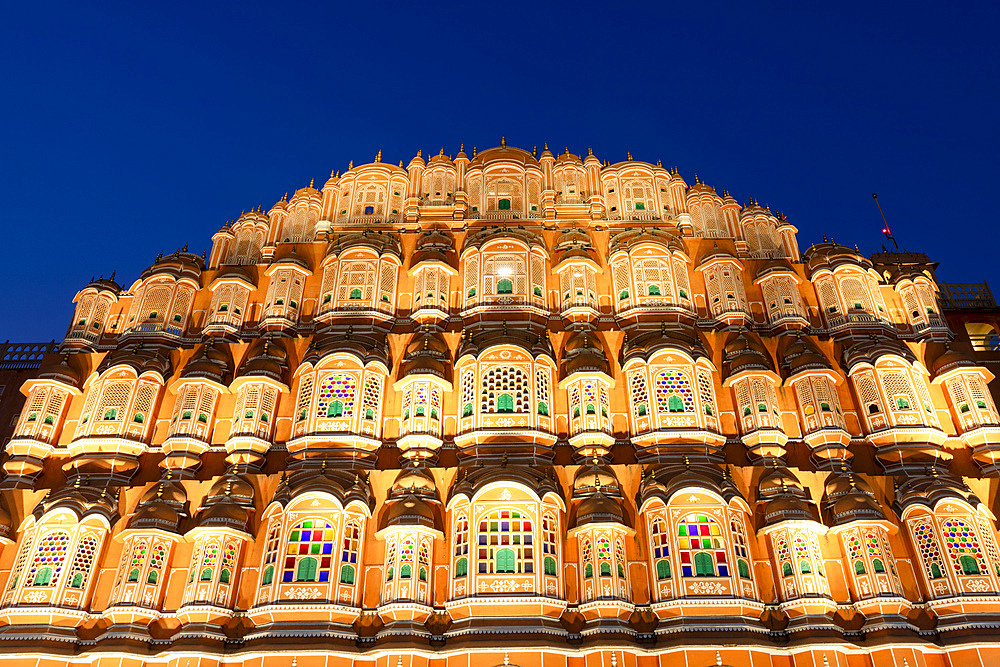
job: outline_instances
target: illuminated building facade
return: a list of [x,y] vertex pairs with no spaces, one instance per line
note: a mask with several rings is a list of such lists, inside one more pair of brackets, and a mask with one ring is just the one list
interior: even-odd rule
[[360,165],[224,225],[203,258],[184,249],[159,258],[129,286],[99,278],[82,289],[60,355],[22,386],[26,401],[5,453],[0,562],[0,661],[52,665],[185,665],[433,667],[516,665],[946,666],[1000,663],[1000,564],[995,519],[1000,425],[987,366],[960,349],[944,316],[932,262],[883,253],[872,259],[829,240],[801,252],[790,220],[657,165],[501,147],[481,152]]

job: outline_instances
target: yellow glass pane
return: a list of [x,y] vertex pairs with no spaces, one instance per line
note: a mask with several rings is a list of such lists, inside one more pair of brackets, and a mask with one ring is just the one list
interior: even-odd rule
[[712,523],[710,526],[710,534],[713,536],[717,536],[721,535],[721,533],[718,524]]

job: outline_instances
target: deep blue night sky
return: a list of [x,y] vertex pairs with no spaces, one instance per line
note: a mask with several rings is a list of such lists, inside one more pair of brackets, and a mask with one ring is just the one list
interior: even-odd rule
[[870,193],[876,191],[902,248],[930,252],[946,282],[1000,281],[993,257],[1000,233],[992,198],[998,177],[998,35],[1000,5],[982,2],[962,8],[902,3],[894,6],[798,3],[762,7],[720,3],[465,3],[321,3],[311,7],[247,2],[232,5],[156,3],[7,4],[0,29],[0,177],[2,246],[0,340],[61,340],[72,314],[72,297],[93,275],[116,272],[127,288],[159,253],[187,244],[200,254],[222,223],[259,204],[267,209],[284,194],[383,151],[385,161],[409,160],[415,153],[497,145],[503,132],[511,145],[585,153],[589,145],[600,159],[622,160],[629,149],[637,159],[677,166],[690,184],[695,175],[744,202],[752,196],[789,216],[803,250],[826,234],[869,253],[882,247],[882,225]]

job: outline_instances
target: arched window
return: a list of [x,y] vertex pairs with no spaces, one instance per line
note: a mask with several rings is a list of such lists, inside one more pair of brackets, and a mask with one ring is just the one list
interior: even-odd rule
[[[323,520],[312,519],[304,521],[293,527],[289,534],[284,563],[283,582],[305,581],[328,582],[330,578],[335,530],[331,524]],[[311,562],[303,566],[303,560]]]
[[358,563],[361,535],[361,530],[360,523],[356,520],[350,520],[345,524],[342,554],[341,561],[341,575],[340,579],[341,583],[354,584],[354,579],[355,567]]
[[678,545],[683,577],[697,576],[729,576],[729,569],[722,532],[717,521],[705,514],[693,513],[683,518],[678,525]]
[[655,562],[658,580],[667,579],[671,576],[669,557],[669,543],[670,537],[666,522],[661,518],[657,518],[653,523],[651,528],[652,538],[652,549]]
[[[502,509],[491,512],[480,520],[478,559],[480,573],[530,573],[534,572],[533,533],[531,519],[520,510],[508,509]],[[495,570],[500,564],[514,569]],[[498,554],[501,550],[505,552],[502,557]]]

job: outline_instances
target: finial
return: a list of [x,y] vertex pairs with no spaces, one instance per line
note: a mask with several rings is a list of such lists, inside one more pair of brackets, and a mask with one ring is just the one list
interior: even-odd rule
[[662,169],[662,160],[658,159],[656,165],[657,167],[661,167]]
[[627,160],[632,161],[633,159],[633,157],[630,151],[627,151]]
[[231,492],[232,480],[228,478],[225,489],[224,494],[227,497],[231,495]]
[[311,178],[309,186],[311,188],[315,187],[314,186],[314,179]]
[[501,140],[501,147],[505,148],[506,146],[506,144],[505,135],[502,135]]
[[826,234],[824,233],[822,237],[824,243],[828,242],[828,239]]
[[439,156],[444,156],[444,151],[443,147],[442,147],[439,152]]
[[565,155],[569,155],[569,151],[568,147],[569,146],[565,147],[564,152]]
[[382,161],[382,152],[380,148],[375,158],[375,163],[381,163]]
[[188,245],[189,244],[185,243],[181,251],[186,253],[188,249]]
[[695,173],[694,178],[696,184],[700,184],[701,182],[697,173],[696,175]]
[[111,275],[110,276],[109,280],[114,282],[116,271],[117,270],[113,270]]
[[473,156],[471,157],[475,158],[477,155],[477,149],[475,145],[473,147]]
[[349,171],[351,168],[352,170],[354,166],[353,164],[353,160],[349,161]]
[[588,147],[588,156],[593,156],[593,152],[591,147]]
[[399,161],[399,165],[398,165],[401,169],[403,166],[403,161],[401,158]]
[[464,153],[464,142],[460,144],[460,153]]

